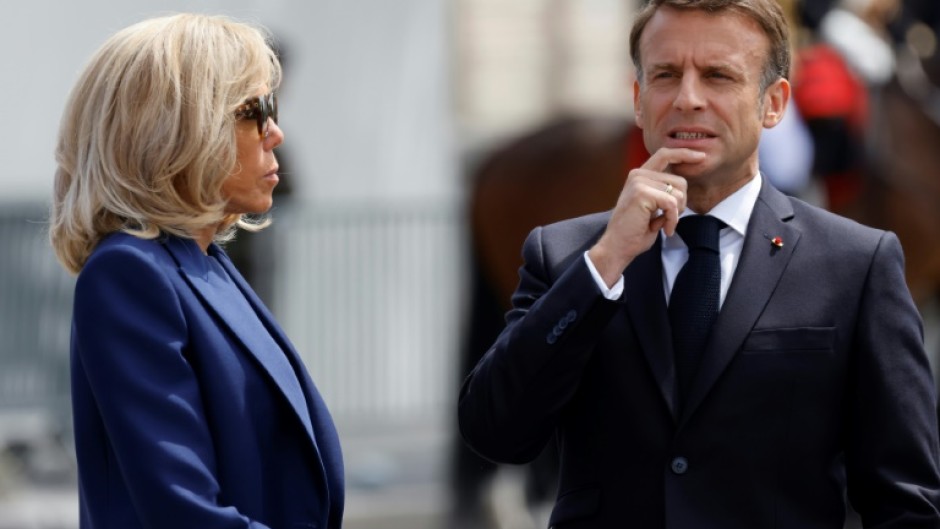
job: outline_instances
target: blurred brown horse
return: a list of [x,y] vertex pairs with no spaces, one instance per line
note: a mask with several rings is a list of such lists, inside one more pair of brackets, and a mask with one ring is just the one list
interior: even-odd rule
[[614,206],[630,169],[642,164],[648,157],[639,132],[630,119],[597,119],[565,117],[551,123],[497,150],[480,166],[473,177],[470,212],[470,223],[474,249],[486,280],[494,287],[495,293],[505,309],[509,309],[509,300],[518,280],[522,244],[528,232],[537,226],[568,218],[609,209]]
[[[940,292],[940,173],[940,123],[927,106],[929,99],[915,94],[905,81],[896,79],[875,94],[873,110],[867,177],[863,190],[857,201],[840,213],[870,225],[896,232],[905,250],[907,281],[913,297],[920,308],[936,301]],[[920,85],[931,92],[940,101],[940,91],[932,85]]]

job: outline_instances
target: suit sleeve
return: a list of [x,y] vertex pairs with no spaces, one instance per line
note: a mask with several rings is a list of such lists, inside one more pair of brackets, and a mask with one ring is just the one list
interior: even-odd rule
[[95,411],[81,410],[89,416],[76,415],[76,428],[89,427],[80,423],[99,421],[106,434],[101,446],[81,446],[82,435],[76,438],[80,467],[82,456],[115,458],[106,464],[116,467],[96,480],[121,478],[129,491],[130,499],[144,527],[267,529],[261,524],[248,519],[233,508],[220,504],[220,488],[215,475],[215,454],[204,411],[197,379],[186,357],[189,334],[199,331],[188,327],[178,296],[162,269],[137,250],[117,248],[96,253],[83,269],[76,284],[73,338],[73,384],[86,385]]
[[580,252],[555,280],[551,278],[542,240],[543,228],[535,228],[523,245],[524,264],[520,270],[520,282],[512,297],[512,309],[508,312],[506,327],[463,384],[459,398],[458,415],[461,433],[467,443],[482,456],[498,462],[523,463],[534,459],[551,437],[563,410],[575,394],[600,333],[620,304],[603,298]]
[[923,346],[922,322],[905,283],[902,251],[896,236],[887,232],[881,239],[874,255],[861,301],[855,335],[855,357],[849,373],[849,384],[846,465],[849,496],[854,508],[861,514],[865,527],[891,528],[940,527],[940,479],[938,471],[936,396],[930,369]]

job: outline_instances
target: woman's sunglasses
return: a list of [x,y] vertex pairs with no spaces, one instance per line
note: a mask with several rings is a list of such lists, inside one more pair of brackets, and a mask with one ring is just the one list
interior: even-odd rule
[[275,92],[272,92],[262,96],[258,96],[246,99],[245,102],[236,109],[235,114],[236,119],[249,120],[255,120],[260,135],[266,136],[268,132],[268,119],[271,118],[276,124],[278,120],[277,100]]

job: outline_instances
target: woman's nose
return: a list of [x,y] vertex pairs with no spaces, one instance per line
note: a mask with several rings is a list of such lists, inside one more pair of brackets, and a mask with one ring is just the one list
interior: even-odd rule
[[280,145],[284,140],[284,132],[273,119],[269,118],[269,121],[267,125],[267,131],[264,140],[265,148],[269,150],[273,149]]

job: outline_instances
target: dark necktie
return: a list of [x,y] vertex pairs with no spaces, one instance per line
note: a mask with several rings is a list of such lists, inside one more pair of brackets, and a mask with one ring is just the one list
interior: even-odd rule
[[682,218],[676,230],[689,249],[689,258],[678,274],[672,290],[668,310],[671,324],[680,400],[683,404],[690,389],[693,378],[699,367],[710,329],[719,311],[720,286],[719,231],[726,225],[715,217],[695,215]]

